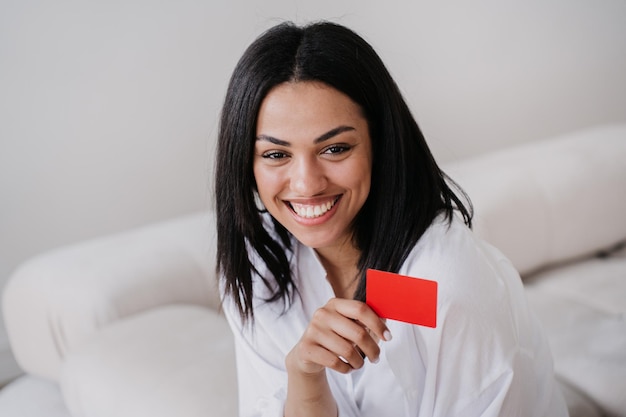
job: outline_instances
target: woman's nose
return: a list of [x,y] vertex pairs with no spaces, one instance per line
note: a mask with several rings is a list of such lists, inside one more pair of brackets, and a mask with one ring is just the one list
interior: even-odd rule
[[294,161],[290,173],[290,186],[291,190],[300,196],[307,197],[318,195],[326,189],[328,182],[323,167],[313,158],[309,159],[302,159]]

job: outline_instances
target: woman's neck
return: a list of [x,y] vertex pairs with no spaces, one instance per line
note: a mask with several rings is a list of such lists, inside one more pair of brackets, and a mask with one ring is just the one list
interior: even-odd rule
[[316,249],[316,252],[327,274],[327,279],[332,287],[336,297],[341,298],[353,298],[358,282],[358,269],[357,265],[361,254],[350,242],[339,247]]

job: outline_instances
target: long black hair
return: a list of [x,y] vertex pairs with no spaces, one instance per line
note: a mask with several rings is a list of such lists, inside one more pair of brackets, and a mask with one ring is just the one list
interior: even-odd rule
[[[439,213],[443,211],[448,219],[452,219],[454,209],[459,211],[467,225],[471,227],[472,211],[469,199],[438,167],[417,124],[396,84],[372,47],[360,36],[346,27],[331,22],[319,22],[300,27],[287,21],[269,29],[249,46],[237,64],[230,81],[222,111],[218,139],[215,183],[218,244],[217,249],[217,267],[226,295],[234,298],[243,320],[253,318],[252,276],[257,275],[271,291],[269,302],[283,300],[288,307],[295,292],[289,261],[291,235],[278,221],[273,220],[273,231],[267,231],[255,199],[256,188],[252,165],[258,112],[262,102],[271,89],[285,82],[319,81],[345,94],[360,106],[368,122],[372,144],[373,161],[370,194],[355,220],[354,243],[362,251],[358,264],[360,279],[355,295],[356,299],[365,300],[365,271],[369,268],[397,272],[417,241]],[[261,276],[254,266],[250,256],[260,257],[272,277]],[[462,195],[462,200],[450,187],[455,187]]]

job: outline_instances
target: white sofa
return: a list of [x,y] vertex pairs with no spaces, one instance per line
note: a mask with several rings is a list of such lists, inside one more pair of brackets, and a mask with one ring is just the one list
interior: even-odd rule
[[[231,334],[219,310],[214,273],[214,229],[209,211],[52,251],[29,261],[16,270],[3,292],[4,314],[12,349],[25,374],[0,391],[0,415],[4,417],[140,417],[144,416],[227,417],[236,415],[236,385]],[[445,165],[445,169],[471,195],[476,211],[475,230],[507,254],[524,277],[530,301],[545,326],[554,354],[556,371],[573,416],[626,416],[626,252],[621,245],[626,239],[626,124],[589,129]]]

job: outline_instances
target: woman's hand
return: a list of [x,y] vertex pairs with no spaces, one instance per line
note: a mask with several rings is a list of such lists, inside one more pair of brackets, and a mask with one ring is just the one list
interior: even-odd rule
[[338,416],[337,407],[326,377],[325,369],[329,368],[342,373],[363,367],[365,356],[372,362],[378,362],[380,351],[377,340],[390,340],[391,336],[383,320],[378,317],[370,307],[361,301],[337,298],[332,298],[327,304],[316,311],[310,323],[299,341],[286,357],[286,365],[288,376],[288,392],[284,415],[288,417],[295,416],[302,417]]
[[309,325],[300,340],[288,355],[286,360],[287,372],[296,372],[306,375],[320,374],[326,367],[341,373],[345,373],[363,366],[365,356],[372,363],[378,362],[380,351],[377,341],[382,340],[389,340],[391,336],[384,322],[369,306],[362,302],[348,299],[332,298],[327,304],[316,311]]

